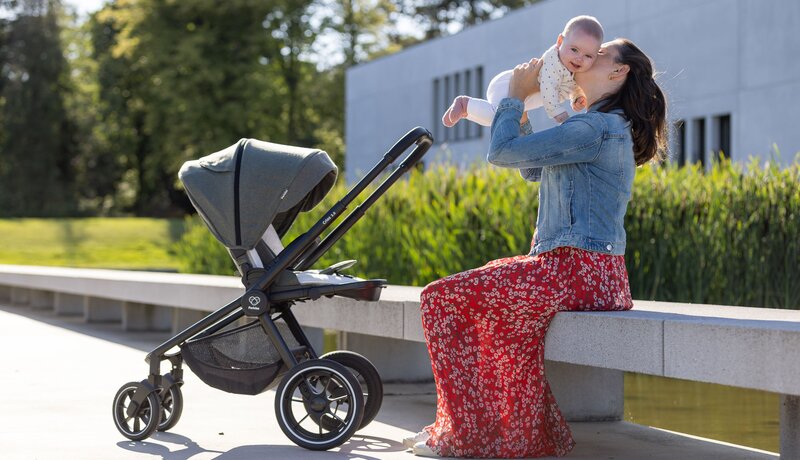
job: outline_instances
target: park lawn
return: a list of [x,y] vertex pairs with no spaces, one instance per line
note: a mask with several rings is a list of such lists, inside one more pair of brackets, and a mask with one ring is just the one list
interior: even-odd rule
[[0,264],[39,265],[96,268],[168,270],[173,271],[178,269],[179,264],[173,253],[172,246],[183,234],[184,224],[182,219],[129,218],[87,218],[41,219],[0,219]]

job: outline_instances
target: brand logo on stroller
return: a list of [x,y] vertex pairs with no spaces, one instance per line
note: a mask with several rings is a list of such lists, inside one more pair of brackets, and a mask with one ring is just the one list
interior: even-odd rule
[[269,306],[268,298],[260,291],[254,291],[246,294],[242,299],[242,307],[246,316],[257,316],[265,312]]

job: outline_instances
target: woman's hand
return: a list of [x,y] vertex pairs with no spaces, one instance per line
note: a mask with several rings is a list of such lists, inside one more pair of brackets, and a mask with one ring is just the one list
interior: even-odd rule
[[520,64],[515,67],[509,84],[509,97],[516,98],[523,102],[530,95],[540,91],[538,76],[543,62],[539,59],[533,58],[527,63]]

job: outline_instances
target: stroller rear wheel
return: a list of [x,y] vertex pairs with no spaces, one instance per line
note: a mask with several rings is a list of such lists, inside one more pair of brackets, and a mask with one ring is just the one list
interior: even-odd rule
[[167,431],[175,426],[178,422],[182,414],[182,408],[183,404],[182,393],[179,385],[175,384],[169,387],[169,390],[162,395],[160,407],[160,422],[157,429],[159,431]]
[[[314,359],[300,363],[288,371],[276,391],[275,408],[278,424],[286,436],[296,444],[309,450],[326,450],[339,446],[348,440],[359,427],[364,414],[364,401],[362,391],[358,382],[351,372],[339,363],[324,359]],[[322,423],[323,419],[329,419],[332,423]]]
[[[319,358],[331,360],[343,365],[351,371],[358,381],[362,389],[365,405],[364,415],[360,424],[359,429],[364,428],[375,418],[381,407],[383,396],[383,386],[379,373],[373,364],[365,357],[357,353],[339,350],[328,353]],[[339,424],[336,420],[326,417],[320,420],[328,430],[333,429],[337,426],[331,423]],[[342,392],[341,388],[338,392]]]
[[150,391],[140,405],[135,402],[136,392],[148,390],[141,383],[131,382],[122,386],[115,396],[112,411],[115,424],[117,428],[123,436],[134,441],[139,441],[147,438],[155,432],[159,424],[161,408],[160,402],[156,391]]

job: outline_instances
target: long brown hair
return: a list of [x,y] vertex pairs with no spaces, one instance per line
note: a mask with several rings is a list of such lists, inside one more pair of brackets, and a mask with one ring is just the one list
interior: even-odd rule
[[642,165],[653,159],[660,161],[666,157],[667,124],[666,119],[666,100],[663,92],[656,82],[652,63],[649,57],[630,40],[623,38],[618,38],[612,42],[618,51],[615,63],[629,65],[629,70],[624,84],[616,93],[606,96],[601,102],[599,111],[606,112],[615,109],[622,109],[626,118],[630,121],[634,147],[634,155],[637,166]]

